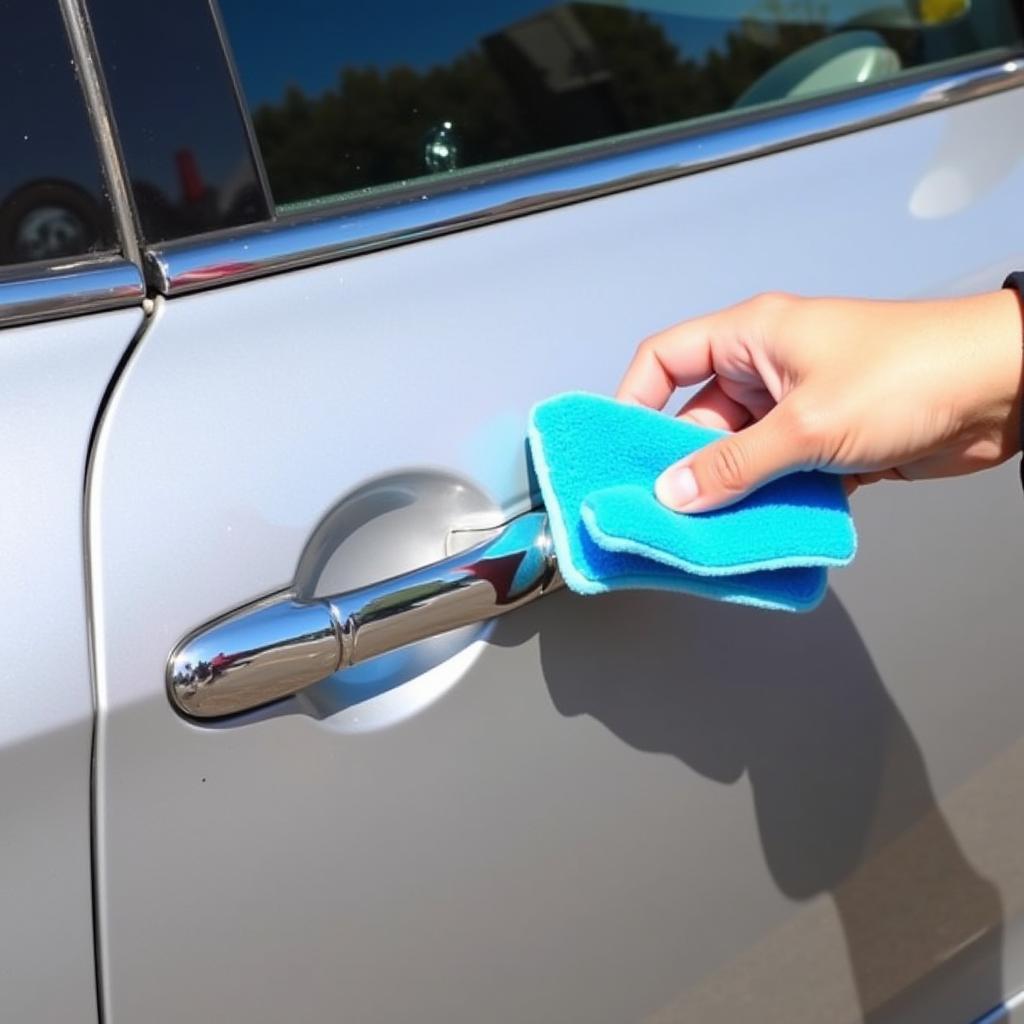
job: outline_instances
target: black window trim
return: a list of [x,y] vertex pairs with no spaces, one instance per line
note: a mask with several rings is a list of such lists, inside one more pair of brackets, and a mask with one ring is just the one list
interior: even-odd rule
[[113,126],[108,95],[101,71],[96,44],[83,0],[58,0],[63,15],[69,43],[82,89],[114,215],[115,227],[123,256],[130,263],[142,269],[142,260],[137,219],[127,181],[123,159]]

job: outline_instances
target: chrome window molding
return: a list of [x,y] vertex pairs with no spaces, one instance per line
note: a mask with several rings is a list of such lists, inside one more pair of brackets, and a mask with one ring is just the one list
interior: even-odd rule
[[145,252],[146,272],[153,289],[170,296],[240,281],[485,224],[502,219],[662,181],[884,124],[1024,85],[1024,55],[1008,53],[997,61],[968,67],[925,69],[911,80],[901,78],[871,91],[847,92],[797,104],[766,108],[751,116],[678,127],[671,138],[662,130],[649,137],[612,140],[602,147],[588,146],[583,157],[576,153],[574,162],[559,164],[532,158],[499,170],[482,170],[477,178],[443,192],[433,180],[410,194],[379,195],[374,206],[342,202],[319,215],[298,215],[240,230],[150,248]]
[[0,274],[0,327],[70,316],[133,305],[141,305],[146,295],[145,283],[138,267],[121,256],[111,255],[102,257],[83,257],[57,264],[43,266],[31,264],[13,268]]

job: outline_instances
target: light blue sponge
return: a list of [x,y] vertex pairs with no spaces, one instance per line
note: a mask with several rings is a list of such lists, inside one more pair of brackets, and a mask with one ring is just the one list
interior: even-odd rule
[[585,595],[626,588],[652,588],[677,590],[727,601],[795,611],[808,610],[819,604],[827,586],[826,567],[848,564],[855,554],[856,536],[839,476],[818,472],[801,472],[776,480],[729,508],[697,515],[678,514],[663,507],[654,496],[654,482],[666,467],[721,436],[720,432],[687,423],[658,412],[583,393],[567,393],[543,402],[533,408],[529,428],[530,448],[551,527],[561,572],[570,588]]

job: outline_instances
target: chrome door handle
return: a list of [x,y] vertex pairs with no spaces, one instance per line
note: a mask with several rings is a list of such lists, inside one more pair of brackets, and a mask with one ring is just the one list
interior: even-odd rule
[[553,550],[546,512],[532,511],[508,523],[498,535],[459,554],[383,582],[330,597],[300,600],[291,592],[247,606],[190,634],[172,651],[167,668],[167,687],[173,706],[190,717],[207,718],[242,712],[293,694],[335,672],[431,636],[504,614],[562,585]]

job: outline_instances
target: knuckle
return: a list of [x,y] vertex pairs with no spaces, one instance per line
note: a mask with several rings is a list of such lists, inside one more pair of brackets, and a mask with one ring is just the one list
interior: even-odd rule
[[752,299],[752,303],[761,314],[775,314],[783,312],[796,302],[796,296],[782,291],[767,291],[759,294]]
[[748,460],[740,444],[733,442],[722,442],[715,446],[709,457],[708,470],[713,482],[721,491],[731,494],[742,492],[745,488],[748,474]]
[[816,402],[794,397],[785,404],[785,429],[792,443],[802,452],[818,448],[826,435],[828,428],[829,411]]
[[650,359],[656,359],[661,337],[660,332],[646,337],[637,345],[636,354],[636,358]]

